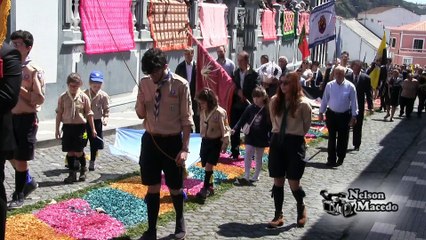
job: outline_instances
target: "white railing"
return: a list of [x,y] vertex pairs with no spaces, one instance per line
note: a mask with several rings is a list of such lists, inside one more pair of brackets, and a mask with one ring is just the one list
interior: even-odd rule
[[426,49],[422,49],[406,48],[400,48],[399,50],[400,54],[402,52],[419,53],[418,54],[422,53],[426,53]]
[[[64,18],[63,29],[67,29],[78,32],[80,31],[80,26],[81,20],[80,16],[79,9],[80,0],[65,0],[64,11]],[[131,8],[133,25],[133,29],[135,32],[138,31],[137,26],[146,26],[146,24],[137,22],[143,20],[142,13],[147,11],[146,6],[148,5],[140,6],[148,1],[144,0],[132,0],[132,4]],[[137,12],[136,8],[140,8]],[[142,16],[137,16],[136,13],[140,15]]]

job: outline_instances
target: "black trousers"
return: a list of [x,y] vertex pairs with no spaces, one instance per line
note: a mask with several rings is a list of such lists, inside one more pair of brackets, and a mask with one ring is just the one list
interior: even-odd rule
[[364,111],[359,111],[359,115],[357,117],[357,121],[353,128],[353,142],[352,142],[354,147],[360,147],[361,143],[362,135],[362,129],[364,117]]
[[[333,112],[330,109],[326,111],[326,125],[328,129],[329,134],[328,143],[328,162],[335,163],[337,158],[344,160],[343,159],[345,158],[348,144],[349,136],[349,124],[351,117],[350,111],[342,113]],[[337,148],[336,145],[336,137],[337,139]]]
[[[232,158],[238,158],[239,154],[240,136],[240,129],[235,129],[235,133],[232,135],[231,136],[231,148]],[[230,118],[231,123],[230,124],[232,129],[236,125],[244,111],[244,109],[234,108],[232,108],[231,113],[231,120]]]
[[415,102],[415,98],[408,98],[401,96],[400,97],[400,114],[402,115],[404,112],[405,110],[406,117],[411,117],[411,113],[413,112],[414,102]]
[[419,92],[418,95],[419,103],[418,101],[418,106],[417,115],[420,116],[421,116],[422,111],[425,109],[426,94],[424,93]]

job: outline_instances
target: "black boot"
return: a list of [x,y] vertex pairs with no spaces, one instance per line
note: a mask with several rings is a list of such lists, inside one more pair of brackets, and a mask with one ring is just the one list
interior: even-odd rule
[[297,227],[304,227],[307,221],[307,217],[306,208],[303,199],[306,195],[306,194],[302,188],[301,186],[298,190],[294,191],[292,191],[293,195],[296,200],[297,204]]
[[68,177],[64,179],[64,183],[68,184],[72,184],[73,182],[77,182],[77,177],[76,173],[77,171],[75,165],[75,163],[76,157],[72,156],[67,156],[68,162],[69,171],[69,175]]
[[176,213],[176,220],[175,235],[175,239],[184,239],[186,236],[186,227],[184,218],[183,214],[184,202],[184,198],[183,193],[181,193],[177,195],[171,195],[173,203]]
[[279,187],[274,185],[271,191],[271,197],[274,198],[275,212],[275,214],[273,220],[268,223],[268,227],[271,228],[276,228],[284,225],[284,219],[282,210],[284,199],[284,187]]

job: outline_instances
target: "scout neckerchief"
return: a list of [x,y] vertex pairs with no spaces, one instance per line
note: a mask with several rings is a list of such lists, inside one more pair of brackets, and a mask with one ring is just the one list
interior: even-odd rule
[[70,99],[72,103],[71,111],[72,111],[71,115],[72,119],[74,119],[76,114],[76,102],[77,102],[79,97],[81,93],[81,90],[79,89],[78,88],[77,92],[73,98],[71,94],[68,89],[67,94]]
[[206,130],[205,137],[207,137],[209,125],[208,122],[209,120],[216,111],[217,109],[217,105],[209,114],[206,118],[205,122],[204,122],[206,125]]
[[154,98],[155,102],[154,105],[154,112],[155,120],[157,121],[158,119],[160,107],[161,93],[161,89],[164,84],[171,78],[171,74],[169,70],[165,76],[162,80],[157,83],[157,87]]

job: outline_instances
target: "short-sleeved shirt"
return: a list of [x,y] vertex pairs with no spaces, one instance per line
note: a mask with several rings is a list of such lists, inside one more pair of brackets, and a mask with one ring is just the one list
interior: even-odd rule
[[103,90],[99,90],[97,94],[94,96],[90,93],[90,89],[86,89],[84,92],[89,98],[91,101],[91,108],[93,112],[94,116],[94,119],[100,119],[103,117],[109,117],[109,95],[105,92]]
[[205,113],[205,111],[201,111],[200,116],[200,131],[201,137],[206,138],[212,139],[221,138],[222,142],[229,143],[230,133],[230,128],[228,123],[226,110],[219,106],[210,113]]
[[[62,93],[58,100],[58,105],[56,110],[57,114],[61,115],[61,119],[63,124],[85,124],[87,121],[87,116],[93,115],[93,111],[91,110],[90,99],[83,91],[79,91],[73,99],[69,96],[68,92]],[[74,107],[72,106],[74,101]],[[74,108],[74,114],[72,113]]]
[[139,83],[139,89],[135,109],[140,118],[144,119],[144,126],[147,131],[153,134],[177,134],[181,132],[184,126],[193,126],[194,124],[192,117],[193,116],[192,105],[190,94],[189,84],[187,80],[173,73],[172,73],[166,83],[161,88],[161,98],[159,108],[159,114],[156,120],[154,113],[155,95],[157,88],[157,84],[148,76],[141,79]]
[[[310,105],[306,98],[302,98],[297,106],[294,116],[289,111],[287,115],[286,128],[286,134],[296,135],[300,136],[304,136],[308,131],[310,127],[311,123],[311,114],[312,110]],[[281,115],[276,115],[273,106],[277,100],[277,96],[273,96],[271,100],[270,106],[270,114],[272,125],[272,131],[270,132],[276,133],[280,132],[281,125],[284,111],[282,111]]]
[[19,97],[18,102],[14,108],[12,109],[12,113],[15,114],[34,113],[40,111],[41,107],[41,104],[43,104],[45,99],[45,87],[44,72],[40,68],[36,66],[28,59],[22,66],[22,80],[21,87],[26,89],[28,92],[23,94],[22,91]]

